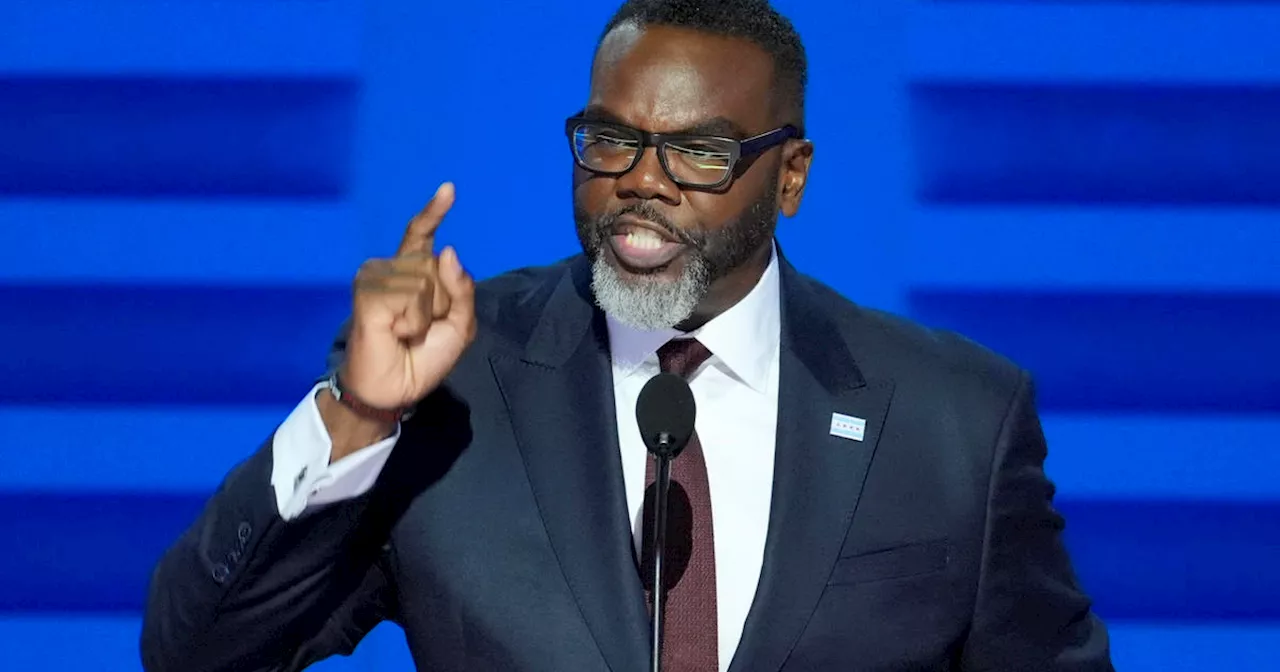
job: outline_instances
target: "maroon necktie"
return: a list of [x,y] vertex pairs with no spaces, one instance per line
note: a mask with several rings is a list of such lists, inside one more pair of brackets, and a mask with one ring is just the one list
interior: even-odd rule
[[[700,441],[695,431],[686,448],[672,461],[671,484],[668,496],[668,522],[664,563],[664,583],[667,588],[663,642],[662,669],[668,672],[718,672],[717,602],[714,543],[710,492],[706,466]],[[657,351],[661,370],[688,378],[712,353],[696,339],[677,339],[669,342]],[[653,555],[652,542],[655,466],[652,458],[647,463],[641,562],[647,597],[651,598]]]

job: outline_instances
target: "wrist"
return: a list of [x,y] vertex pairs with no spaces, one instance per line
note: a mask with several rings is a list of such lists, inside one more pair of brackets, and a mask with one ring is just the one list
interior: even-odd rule
[[325,384],[334,399],[357,415],[369,420],[385,424],[394,424],[408,420],[412,416],[413,406],[399,408],[383,408],[367,403],[357,395],[346,388],[338,370],[333,370]]
[[346,405],[341,403],[329,387],[325,386],[318,390],[315,397],[315,402],[331,441],[330,463],[335,462],[363,448],[374,444],[394,435],[398,423],[370,418],[359,414]]

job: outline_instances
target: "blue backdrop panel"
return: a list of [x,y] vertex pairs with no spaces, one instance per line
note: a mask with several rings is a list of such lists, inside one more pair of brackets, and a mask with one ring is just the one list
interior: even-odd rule
[[139,623],[136,616],[56,614],[39,614],[27,616],[0,615],[0,642],[4,643],[3,661],[5,670],[93,670],[97,672],[138,672],[142,669],[137,656]]
[[1136,293],[935,290],[923,288],[910,293],[914,313],[932,324],[953,328],[1009,356],[1031,370],[1038,380],[1041,406],[1048,409],[1139,411],[1280,411],[1280,294],[1229,294],[1207,293],[1170,294]]
[[1115,667],[1119,670],[1148,670],[1155,672],[1166,670],[1234,670],[1256,672],[1274,670],[1276,645],[1280,642],[1280,626],[1273,624],[1202,624],[1180,623],[1154,625],[1137,623],[1117,622],[1112,629]]
[[59,196],[117,195],[184,196],[338,196],[345,190],[355,106],[353,83],[341,80],[305,80],[11,79],[0,84],[0,193]]
[[0,376],[14,383],[0,391],[0,401],[29,403],[228,404],[295,404],[313,379],[324,374],[324,356],[349,308],[349,290],[344,286],[251,287],[148,285],[74,285],[66,286],[12,286],[0,289],[0,312],[24,316],[0,334],[0,349],[17,355],[0,360]]
[[[0,407],[0,435],[11,448],[6,452],[5,469],[0,471],[0,491],[73,493],[134,492],[182,494],[211,492],[228,470],[247,455],[251,447],[261,444],[290,411],[295,399],[288,405],[209,406],[98,404],[91,406],[53,405]],[[37,444],[21,445],[33,436],[44,436]],[[302,396],[303,384],[295,396]]]
[[906,3],[909,47],[907,58],[913,81],[1056,83],[1111,83],[1139,89],[1154,83],[1199,84],[1207,83],[1280,84],[1280,43],[1273,38],[1280,29],[1280,5],[1271,0],[917,0]]
[[151,569],[164,551],[194,519],[204,499],[188,494],[175,495],[114,492],[95,493],[82,491],[73,493],[29,493],[11,492],[0,495],[0,528],[22,542],[11,546],[5,553],[5,572],[0,580],[0,612],[140,613],[144,600]]
[[1280,621],[1280,575],[1272,570],[1280,561],[1280,504],[1273,502],[1227,502],[1062,500],[1056,506],[1068,520],[1066,536],[1081,581],[1092,591],[1098,611],[1111,619],[1166,621],[1246,620],[1255,621]]
[[8,0],[0,4],[3,20],[0,24],[0,61],[5,72],[26,76],[55,77],[76,73],[103,77],[172,75],[180,77],[255,77],[359,75],[363,33],[359,30],[365,9],[359,0],[256,2],[199,1],[175,3],[158,0],[114,0],[87,3],[80,0],[43,0],[37,3]]
[[1275,450],[1276,437],[1280,436],[1280,416],[1256,414],[1128,414],[1102,409],[1096,413],[1042,413],[1043,425],[1051,447],[1046,466],[1060,492],[1076,500],[1150,500],[1176,502],[1189,501],[1266,502],[1275,500],[1275,475],[1280,472],[1280,451]]
[[1275,212],[1264,208],[1230,208],[1153,206],[950,205],[922,207],[912,214],[903,235],[912,242],[909,271],[913,286],[932,287],[1052,289],[1064,293],[1118,289],[1122,291],[1275,293],[1280,290],[1280,264],[1275,263],[1275,250],[1280,249],[1280,233]]
[[0,282],[25,285],[93,283],[220,286],[307,285],[345,286],[364,257],[361,231],[351,223],[358,219],[351,204],[323,199],[299,201],[276,198],[222,198],[215,200],[174,197],[163,199],[145,196],[136,198],[0,198],[0,230],[4,231],[4,245],[0,245]]
[[[443,179],[457,181],[459,198],[440,235],[480,277],[574,253],[563,118],[583,105],[591,48],[614,3],[460,3],[411,1],[219,2],[0,0],[0,464],[0,537],[13,541],[0,556],[0,669],[137,671],[137,620],[150,567],[230,467],[259,445],[308,388],[349,303],[349,281],[362,259],[392,251],[405,223]],[[1280,199],[1280,5],[1274,2],[778,0],[805,37],[811,63],[808,132],[818,148],[804,208],[779,233],[788,259],[858,302],[954,329],[1012,357],[1037,375],[1053,476],[1079,574],[1113,628],[1116,661],[1123,671],[1272,670],[1280,639],[1278,564],[1280,388],[1280,228],[1275,207]],[[379,627],[354,656],[317,665],[327,672],[385,672],[410,666],[399,630]],[[496,128],[520,139],[497,148],[475,144]]]
[[920,199],[932,202],[998,202],[1254,204],[1280,202],[1280,88],[1205,87],[1193,88],[1095,86],[922,84],[913,89],[913,132],[918,153]]
[[[21,643],[21,646],[5,646],[4,655],[5,670],[90,670],[94,672],[140,672],[141,666],[137,656],[139,621],[137,616],[80,616],[64,614],[39,614],[23,617],[0,615],[0,641],[8,644]],[[374,629],[361,644],[356,655],[349,657],[337,656],[312,666],[308,672],[409,672],[414,669],[399,628],[391,624],[385,624]]]

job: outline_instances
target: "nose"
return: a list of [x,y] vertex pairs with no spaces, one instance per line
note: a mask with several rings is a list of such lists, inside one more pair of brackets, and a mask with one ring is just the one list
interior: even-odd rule
[[618,177],[616,183],[616,195],[620,200],[631,199],[651,200],[656,199],[661,200],[673,206],[679,205],[681,196],[679,187],[662,168],[656,147],[645,147],[636,165],[628,172]]

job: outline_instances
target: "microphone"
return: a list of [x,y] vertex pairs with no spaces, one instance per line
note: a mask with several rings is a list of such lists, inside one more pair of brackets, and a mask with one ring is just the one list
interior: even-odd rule
[[665,598],[664,567],[671,461],[686,447],[694,432],[696,405],[690,387],[682,377],[669,373],[661,373],[649,380],[642,389],[637,400],[636,415],[640,432],[646,447],[656,460],[654,523],[652,542],[653,553],[651,602],[652,612],[651,671],[658,672],[661,668],[662,642],[664,625],[663,608]]
[[694,431],[696,404],[690,388],[685,380],[676,374],[661,373],[648,380],[639,394],[636,408],[637,420],[642,438],[650,453],[659,457],[664,456],[674,458],[688,443]]

